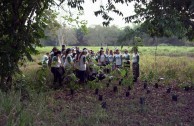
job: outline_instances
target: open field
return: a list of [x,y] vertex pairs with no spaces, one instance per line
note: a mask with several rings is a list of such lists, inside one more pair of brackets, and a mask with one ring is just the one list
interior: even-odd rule
[[[194,126],[194,92],[193,88],[194,84],[194,47],[183,47],[163,46],[157,48],[156,57],[155,56],[155,47],[140,47],[140,79],[138,83],[131,83],[130,79],[132,72],[130,68],[128,77],[123,77],[120,73],[116,72],[111,74],[116,78],[110,82],[106,79],[99,82],[91,82],[86,85],[77,85],[79,86],[74,95],[70,95],[70,90],[66,84],[61,90],[53,90],[48,87],[52,84],[52,74],[46,69],[45,79],[43,83],[41,83],[38,76],[41,74],[36,71],[40,69],[40,67],[37,63],[40,61],[43,54],[50,51],[53,47],[37,48],[41,51],[39,55],[33,56],[35,62],[27,62],[22,68],[24,76],[16,75],[17,84],[16,82],[17,91],[12,91],[8,94],[0,92],[0,126],[7,125],[17,125],[26,126],[26,125],[47,126],[119,126],[117,125],[126,126]],[[88,47],[96,51],[101,47]],[[113,89],[116,85],[118,91],[114,92]],[[99,92],[95,94],[95,89],[99,88]],[[100,94],[103,96],[102,100],[98,98]],[[119,84],[120,79],[123,79],[123,83]],[[129,96],[125,97],[127,92],[129,92]],[[123,50],[129,48],[123,46]],[[160,86],[156,87],[156,82]],[[164,78],[159,81],[157,80],[160,78]],[[146,80],[147,87],[144,82]],[[115,47],[108,47],[113,49]]]

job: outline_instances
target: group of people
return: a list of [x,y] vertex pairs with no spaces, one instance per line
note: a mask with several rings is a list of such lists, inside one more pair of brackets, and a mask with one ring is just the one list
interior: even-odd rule
[[67,48],[67,50],[65,45],[62,45],[62,50],[58,50],[55,46],[50,53],[45,53],[47,54],[43,56],[42,64],[46,64],[45,65],[50,67],[54,77],[53,87],[54,86],[62,87],[63,76],[65,72],[65,75],[69,74],[74,73],[79,80],[79,83],[86,83],[90,75],[97,75],[99,71],[94,71],[91,66],[95,64],[102,67],[109,65],[111,66],[111,71],[115,69],[125,67],[126,69],[130,69],[130,66],[132,63],[133,71],[134,82],[136,82],[139,76],[139,56],[137,48],[135,48],[134,47],[132,56],[131,57],[128,51],[129,50],[124,50],[124,53],[122,54],[119,49],[109,50],[108,48],[104,49],[102,46],[99,51],[96,53],[92,50],[86,48],[80,49],[79,47]]

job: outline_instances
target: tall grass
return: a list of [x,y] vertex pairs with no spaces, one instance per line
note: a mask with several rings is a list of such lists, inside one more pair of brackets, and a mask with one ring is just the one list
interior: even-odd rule
[[[0,92],[0,125],[5,126],[3,125],[10,126],[14,125],[25,126],[30,125],[43,126],[55,126],[70,125],[74,126],[99,125],[117,125],[136,124],[136,120],[132,119],[129,114],[133,114],[134,118],[139,112],[139,108],[137,104],[138,102],[132,99],[130,101],[126,99],[128,106],[122,106],[123,101],[116,97],[114,103],[118,110],[114,110],[114,108],[110,108],[108,112],[101,108],[100,104],[95,98],[83,91],[85,94],[78,96],[74,99],[64,99],[62,95],[58,98],[54,98],[58,91],[53,91],[48,89],[48,87],[43,87],[49,90],[39,90],[38,86],[46,86],[51,85],[52,81],[52,75],[48,69],[46,73],[46,81],[41,85],[37,77],[38,73],[37,71],[42,68],[37,64],[45,53],[50,51],[53,47],[45,47],[43,48],[38,48],[40,54],[33,57],[35,62],[27,62],[25,66],[21,67],[23,72],[23,76],[16,76],[14,80],[17,80],[16,86],[20,86],[17,89],[9,92],[8,93]],[[140,55],[140,80],[142,81],[146,80],[150,83],[154,83],[158,81],[159,78],[164,78],[162,83],[168,85],[173,84],[177,85],[190,84],[194,84],[194,78],[193,80],[194,70],[194,59],[191,57],[194,56],[194,47],[183,47],[163,46],[157,48],[156,59],[155,58],[155,47],[139,47]],[[139,125],[146,125],[147,120],[142,120]],[[101,47],[87,47],[96,51]],[[98,85],[90,85],[87,87],[99,87],[99,83]],[[125,47],[122,49],[131,49],[131,47]],[[107,99],[107,101],[112,103],[112,99]],[[23,95],[27,96],[23,100]],[[114,49],[114,47],[110,47],[108,48]],[[133,69],[130,69],[131,74]],[[176,124],[173,121],[172,125]],[[150,110],[152,108],[145,108]]]

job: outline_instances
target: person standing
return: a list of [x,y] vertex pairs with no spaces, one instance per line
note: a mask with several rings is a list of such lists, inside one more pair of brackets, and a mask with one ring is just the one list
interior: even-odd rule
[[61,60],[61,53],[62,52],[58,51],[56,53],[55,51],[53,58],[52,59],[51,68],[51,72],[52,72],[54,77],[53,86],[55,89],[61,86],[62,86],[62,76],[63,72],[61,68],[62,68],[61,65],[62,67]]
[[116,49],[116,51],[114,57],[115,67],[117,68],[121,68],[122,66],[122,56],[119,51],[119,49]]
[[73,72],[72,68],[73,70],[73,64],[72,51],[69,47],[66,51],[65,60],[64,64],[64,68],[67,74],[67,72],[71,72],[69,73]]
[[79,73],[80,83],[82,84],[86,83],[86,77],[87,79],[86,73],[86,69],[87,65],[86,67],[87,62],[86,59],[87,51],[88,50],[84,49],[83,50],[79,57]]
[[62,46],[61,53],[63,53],[66,49],[66,45],[64,43]]
[[104,50],[101,50],[98,58],[98,62],[100,66],[106,66],[106,56],[104,52]]
[[123,56],[123,61],[125,69],[126,68],[130,68],[130,54],[129,54],[127,49],[125,49]]
[[133,81],[136,82],[137,82],[139,75],[139,56],[137,47],[134,47],[133,50],[133,55],[132,60],[133,66],[132,64],[133,70]]

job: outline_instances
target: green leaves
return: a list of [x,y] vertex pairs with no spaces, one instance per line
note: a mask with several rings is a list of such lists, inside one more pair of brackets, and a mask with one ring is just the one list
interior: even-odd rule
[[134,4],[135,9],[135,13],[137,14],[128,17],[124,17],[126,22],[131,22],[138,23],[143,22],[142,25],[146,33],[153,37],[154,36],[160,37],[165,36],[167,37],[176,36],[181,39],[182,38],[187,37],[187,39],[191,40],[194,36],[193,32],[188,29],[193,29],[194,23],[191,19],[193,19],[194,15],[192,14],[193,8],[193,3],[191,0],[185,1],[178,1],[174,2],[168,1],[150,1],[146,2],[146,1],[133,0],[136,1],[135,6]]

